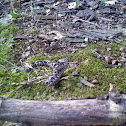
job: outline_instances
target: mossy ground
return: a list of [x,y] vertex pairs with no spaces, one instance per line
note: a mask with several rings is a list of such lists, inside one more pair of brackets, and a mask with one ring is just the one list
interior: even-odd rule
[[[108,93],[110,83],[114,84],[115,89],[118,90],[126,91],[126,71],[125,66],[119,67],[115,69],[116,68],[110,68],[108,64],[104,61],[96,58],[98,57],[89,50],[92,49],[99,49],[101,53],[106,54],[104,55],[109,55],[107,51],[106,50],[108,47],[112,49],[111,54],[115,54],[118,56],[122,55],[121,54],[119,50],[121,46],[121,45],[111,42],[105,43],[107,42],[99,42],[95,44],[91,43],[90,43],[86,49],[82,49],[81,52],[79,52],[71,54],[57,54],[49,56],[40,56],[39,54],[31,58],[28,63],[30,64],[34,64],[36,62],[46,60],[51,61],[55,61],[62,58],[68,58],[69,62],[71,62],[71,63],[67,68],[62,77],[70,76],[66,79],[62,79],[57,85],[48,87],[43,80],[44,79],[45,80],[51,73],[52,75],[52,69],[51,69],[47,67],[39,67],[35,69],[36,70],[29,73],[23,72],[25,71],[18,72],[12,71],[12,66],[6,62],[0,59],[0,84],[1,82],[0,89],[0,95],[4,95],[9,97],[7,98],[14,98],[32,100],[60,100],[70,98],[84,98],[89,96],[92,97],[100,96]],[[18,29],[15,25],[11,25],[6,28],[7,27],[2,27],[1,29],[0,37],[3,38],[5,37],[6,39],[5,43],[1,45],[0,52],[0,58],[3,58],[12,63],[16,63],[14,58],[11,54],[12,49],[10,47],[13,42],[12,38],[14,33]],[[94,79],[98,80],[99,84],[97,84],[95,88],[90,88],[83,85],[82,85],[80,89],[77,84],[78,82],[79,84],[79,77],[80,75],[82,77],[87,76],[90,82]],[[21,85],[22,84],[16,85],[17,84],[21,82],[27,82],[30,80],[34,80],[32,79],[36,77],[40,77],[38,76],[44,77],[39,84]],[[79,70],[79,76],[74,76],[70,74],[77,69]],[[75,63],[76,61],[78,65],[70,65]],[[12,83],[16,83],[15,85],[11,85]]]

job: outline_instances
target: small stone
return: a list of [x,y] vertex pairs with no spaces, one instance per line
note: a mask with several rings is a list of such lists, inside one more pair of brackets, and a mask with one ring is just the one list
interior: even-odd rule
[[86,41],[84,42],[88,42],[89,40],[89,38],[87,36],[84,40]]
[[126,58],[126,53],[121,53],[121,56],[124,58]]
[[32,43],[34,42],[34,39],[30,39],[29,42]]
[[107,48],[107,51],[111,51],[111,48]]
[[68,88],[66,87],[61,88],[64,90],[65,90]]
[[34,26],[34,23],[31,23],[31,26]]
[[88,77],[86,76],[84,76],[84,79],[88,81]]
[[118,60],[113,60],[112,63],[112,65],[117,65],[118,64]]
[[98,82],[95,78],[92,82],[94,84],[98,84]]
[[116,69],[119,67],[115,66],[113,67]]
[[118,63],[118,66],[121,67],[123,65],[120,63]]
[[32,48],[29,46],[27,46],[26,50],[30,50]]
[[126,52],[126,48],[122,47],[120,49],[121,52]]
[[80,50],[77,49],[73,49],[72,53],[76,53]]
[[107,57],[106,55],[105,60],[108,64],[111,64],[112,62],[110,57],[108,55]]
[[94,44],[98,43],[96,42],[98,41],[93,41]]
[[107,38],[112,39],[114,38],[114,36],[110,36]]

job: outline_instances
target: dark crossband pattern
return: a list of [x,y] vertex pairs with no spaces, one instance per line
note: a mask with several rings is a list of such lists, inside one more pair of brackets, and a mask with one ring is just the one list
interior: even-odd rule
[[60,59],[56,62],[39,62],[33,65],[32,64],[32,68],[29,68],[24,71],[29,72],[33,70],[33,68],[40,66],[49,66],[50,67],[55,71],[54,74],[49,77],[46,81],[46,83],[48,86],[57,84],[59,82],[60,78],[64,72],[68,64],[68,59],[66,58],[62,58],[64,59]]

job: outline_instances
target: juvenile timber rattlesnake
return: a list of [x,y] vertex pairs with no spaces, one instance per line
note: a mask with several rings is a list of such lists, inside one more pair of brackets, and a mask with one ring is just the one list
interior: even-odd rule
[[39,62],[35,64],[32,65],[32,68],[25,69],[26,72],[29,72],[33,70],[33,68],[40,66],[48,66],[52,68],[55,72],[54,71],[53,75],[50,76],[46,81],[46,83],[48,86],[57,84],[59,81],[61,76],[64,72],[68,64],[68,59],[66,58],[62,58],[64,59],[60,59],[56,62],[44,62],[46,61],[42,62]]

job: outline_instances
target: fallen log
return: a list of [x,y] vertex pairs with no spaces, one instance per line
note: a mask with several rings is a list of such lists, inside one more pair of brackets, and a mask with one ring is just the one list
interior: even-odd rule
[[16,122],[26,124],[29,126],[40,126],[55,125],[72,126],[70,125],[78,126],[99,125],[105,125],[122,126],[126,125],[126,94],[118,94],[120,93],[113,91],[115,90],[111,88],[108,95],[99,99],[92,99],[74,100],[54,101],[34,101],[26,100],[10,99],[6,99],[8,100],[1,99],[0,106],[0,120],[3,120]]

